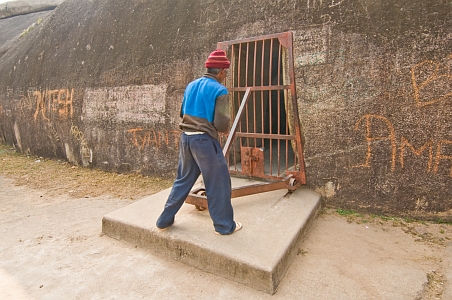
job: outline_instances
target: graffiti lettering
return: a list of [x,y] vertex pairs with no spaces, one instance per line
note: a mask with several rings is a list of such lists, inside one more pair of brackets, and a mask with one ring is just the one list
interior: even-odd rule
[[[433,104],[442,101],[452,99],[452,74],[450,74],[449,66],[428,60],[413,66],[411,70],[413,90],[414,90],[414,98],[416,106],[421,107]],[[452,53],[447,59],[452,60]]]
[[6,88],[6,93],[7,97],[9,97],[13,95],[13,89],[9,87]]
[[[220,21],[220,20],[223,16],[226,19],[228,19],[230,14],[231,7],[227,6],[226,6],[221,1],[221,5],[212,3],[207,8],[203,9],[201,9],[199,20],[199,26],[209,26]],[[257,2],[259,6],[259,1],[254,0],[253,3],[249,3],[249,7],[253,6]]]
[[24,96],[24,94],[22,88],[19,88],[15,89],[15,91],[16,95],[20,97]]
[[73,115],[73,109],[72,102],[73,94],[73,90],[69,91],[67,88],[66,90],[59,90],[47,91],[46,96],[50,98],[49,100],[49,104],[54,112],[56,112],[61,118],[66,118]]
[[80,150],[82,158],[89,158],[91,163],[92,161],[92,152],[90,148],[89,147],[83,132],[76,126],[72,124],[70,132],[75,138],[77,140],[80,142],[81,149]]
[[213,24],[219,21],[220,17],[220,8],[217,6],[213,6],[201,11],[199,22],[199,24],[201,24],[204,26]]
[[147,146],[151,146],[159,148],[163,145],[169,146],[172,145],[178,148],[178,143],[180,136],[180,131],[176,130],[166,130],[162,132],[151,129],[134,128],[126,131],[132,135],[130,140],[132,144],[142,150]]
[[83,106],[84,117],[88,120],[96,120],[94,121],[104,120],[122,122],[142,122],[163,123],[165,120],[164,112],[165,112],[166,85],[144,85],[140,86],[130,85],[130,86],[98,88],[86,88]]
[[33,93],[33,97],[35,97],[36,101],[36,110],[34,116],[34,120],[36,121],[39,114],[41,114],[42,118],[46,121],[50,121],[49,120],[46,116],[46,111],[45,100],[42,96],[40,91],[37,91]]
[[450,160],[451,166],[450,171],[450,175],[452,178],[452,155],[444,155],[442,154],[444,145],[451,145],[452,147],[452,141],[446,140],[441,140],[438,144],[436,155],[434,170],[434,174],[436,174],[438,171],[439,164],[441,160],[446,159],[446,160]]
[[20,115],[23,116],[25,116],[27,112],[32,110],[33,102],[34,98],[24,97],[22,99],[21,97],[18,107],[19,112],[20,110]]
[[55,127],[49,122],[47,124],[46,122],[46,127],[51,135],[55,141],[59,141],[60,139],[60,137]]
[[[379,115],[368,114],[360,118],[355,125],[355,130],[359,130],[360,126],[365,119],[365,126],[366,132],[365,136],[367,147],[365,163],[353,167],[362,167],[371,168],[371,163],[372,153],[376,142],[383,141],[390,141],[391,163],[391,170],[395,171],[396,167],[397,151],[396,133],[392,124],[387,118]],[[406,149],[408,149],[418,157],[420,157],[426,151],[428,156],[427,171],[428,173],[433,171],[434,175],[438,173],[440,163],[444,160],[450,161],[451,165],[450,170],[450,177],[452,177],[452,155],[446,155],[445,146],[452,146],[452,141],[446,140],[439,141],[436,145],[436,152],[434,156],[435,143],[431,139],[424,143],[421,147],[417,149],[410,143],[408,139],[402,136],[400,142],[399,150],[400,152],[399,156],[401,169],[405,168],[405,164]],[[379,127],[378,134],[376,134],[377,130],[375,128]]]
[[330,8],[333,7],[337,6],[343,3],[345,0],[338,1],[336,0],[331,0],[331,4],[329,6]]
[[423,152],[427,149],[428,149],[428,158],[429,156],[428,165],[428,172],[432,171],[431,170],[433,159],[433,141],[431,140],[427,142],[418,150],[415,149],[404,136],[401,138],[400,151],[400,159],[401,167],[404,168],[405,147],[406,148],[407,147],[417,156],[421,156]]
[[307,28],[302,31],[296,31],[296,38],[294,42],[295,49],[297,49],[295,53],[295,61],[297,65],[301,67],[304,66],[323,64],[328,62],[329,50],[329,46],[330,26],[321,24],[323,25],[318,25]]
[[332,4],[328,4],[329,1],[319,0],[307,0],[307,8],[313,8],[320,7],[324,6],[324,1],[326,5],[327,3],[329,8],[334,7],[342,4],[345,0],[330,0]]
[[57,116],[63,119],[71,118],[73,115],[73,94],[74,90],[64,89],[59,90],[46,90],[45,92],[37,91],[33,91],[33,96],[36,101],[36,110],[34,115],[35,122],[40,114],[44,120],[49,121],[47,114],[49,114],[52,116]]
[[[368,114],[359,119],[355,126],[355,130],[359,130],[359,126],[364,119],[366,120],[366,137],[367,147],[366,160],[364,164],[356,166],[359,167],[370,167],[370,162],[372,154],[372,144],[376,141],[380,141],[389,140],[391,143],[391,151],[392,155],[391,168],[393,172],[395,170],[396,162],[396,151],[397,151],[396,147],[395,132],[393,127],[390,121],[383,116]],[[373,136],[372,127],[372,122],[375,120],[379,120],[383,122],[387,127],[387,136]]]
[[31,87],[27,88],[27,92],[25,94],[22,88],[15,88],[6,87],[6,96],[9,97],[19,98],[24,97],[32,97],[33,92],[37,90],[35,87]]

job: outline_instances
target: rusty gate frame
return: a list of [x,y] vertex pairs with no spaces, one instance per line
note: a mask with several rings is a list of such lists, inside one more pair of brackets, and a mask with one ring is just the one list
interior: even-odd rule
[[[228,76],[226,84],[230,93],[238,95],[244,94],[236,113],[234,110],[235,118],[223,147],[223,153],[229,162],[229,157],[230,150],[236,138],[269,139],[271,144],[272,140],[286,140],[286,147],[292,146],[294,153],[294,161],[293,170],[285,169],[284,176],[280,176],[280,155],[278,151],[278,169],[277,176],[273,175],[270,167],[270,176],[263,173],[263,153],[260,157],[259,148],[242,147],[240,140],[240,149],[245,149],[246,154],[242,154],[242,158],[248,155],[250,160],[249,164],[251,169],[248,173],[253,173],[253,165],[257,166],[255,174],[243,174],[244,165],[241,172],[230,168],[230,174],[245,177],[257,177],[263,181],[262,183],[233,188],[231,197],[234,198],[281,189],[287,189],[292,192],[301,185],[306,184],[306,177],[302,143],[301,130],[296,93],[293,52],[293,36],[291,31],[263,36],[222,42],[217,43],[217,48],[227,51],[229,47],[233,48],[229,55],[233,70]],[[276,38],[279,42],[278,61],[284,57],[281,48],[285,47],[288,70],[288,84],[278,75],[277,85],[272,85],[270,78],[267,86],[262,80],[260,85],[255,85],[255,77],[251,87],[246,81],[244,86],[240,86],[240,81],[235,87],[234,80],[235,67],[234,63],[236,59],[240,60],[240,53],[238,54],[239,58],[235,57],[234,47],[240,47],[246,44],[246,51],[247,55],[250,44],[254,43],[255,50],[258,42],[262,42],[262,70],[264,65],[264,40],[271,44],[270,57],[273,50],[273,43]],[[290,93],[290,102],[286,101],[285,105],[291,105],[291,114],[286,109],[286,127],[288,132],[281,134],[278,128],[278,134],[268,133],[257,133],[255,129],[253,133],[240,131],[239,125],[249,102],[251,93],[257,91],[283,91],[286,98]],[[193,205],[202,210],[208,207],[204,188],[198,188],[191,191],[185,202]],[[254,55],[254,75],[256,72],[256,49]],[[245,57],[246,67],[248,69],[248,57]],[[262,161],[254,165],[251,160]],[[270,150],[270,166],[272,164],[272,155]],[[280,62],[278,62],[278,73],[280,70]],[[272,72],[270,64],[269,75]],[[231,82],[234,86],[228,86]],[[288,167],[288,161],[285,166]]]

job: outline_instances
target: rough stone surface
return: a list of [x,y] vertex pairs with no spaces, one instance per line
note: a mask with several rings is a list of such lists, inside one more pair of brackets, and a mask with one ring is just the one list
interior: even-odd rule
[[11,49],[0,55],[0,139],[24,152],[67,159],[79,165],[119,172],[136,172],[170,177],[174,175],[177,160],[179,108],[185,84],[204,73],[203,62],[217,42],[288,31],[294,34],[295,75],[306,162],[308,187],[323,194],[326,204],[374,212],[450,220],[452,207],[452,151],[451,2],[442,0],[416,1],[372,1],[368,0],[332,1],[309,0],[251,1],[232,0],[226,1],[145,1],[67,0],[23,37],[17,39]]
[[64,0],[13,0],[9,1],[1,0],[0,3],[0,19],[14,17],[20,15],[24,15],[41,11],[53,10],[57,5],[61,4]]

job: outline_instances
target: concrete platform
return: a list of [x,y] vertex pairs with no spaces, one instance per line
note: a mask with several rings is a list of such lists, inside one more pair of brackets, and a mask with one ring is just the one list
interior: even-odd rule
[[[280,190],[233,199],[235,219],[243,224],[242,230],[228,236],[220,236],[215,233],[208,211],[197,211],[193,205],[185,204],[176,216],[175,223],[164,231],[157,229],[155,223],[164,206],[170,189],[165,190],[105,215],[102,222],[102,232],[111,237],[127,241],[143,248],[147,248],[197,268],[271,294],[275,293],[291,262],[297,254],[301,241],[320,209],[321,199],[319,194],[304,188],[300,188],[288,195],[287,190]],[[256,183],[256,181],[232,178],[233,187]]]

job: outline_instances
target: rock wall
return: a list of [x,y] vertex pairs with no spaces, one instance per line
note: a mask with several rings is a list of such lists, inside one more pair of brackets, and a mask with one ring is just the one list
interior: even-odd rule
[[80,165],[113,171],[174,176],[177,163],[179,109],[185,85],[204,72],[203,62],[218,42],[288,31],[293,31],[297,94],[303,134],[308,187],[322,193],[327,204],[366,211],[431,218],[451,219],[452,211],[452,8],[451,2],[446,0],[406,1],[339,0],[221,1],[209,0],[175,1],[67,0],[0,58],[0,139],[22,151],[42,156],[63,158]]
[[28,14],[43,11],[52,10],[58,5],[60,4],[65,0],[14,0],[12,1],[4,1],[0,3],[0,19],[5,18],[13,17],[15,16]]

